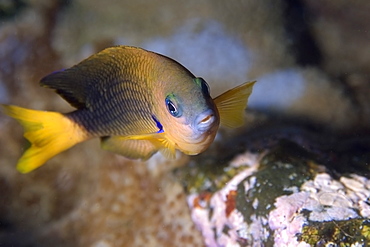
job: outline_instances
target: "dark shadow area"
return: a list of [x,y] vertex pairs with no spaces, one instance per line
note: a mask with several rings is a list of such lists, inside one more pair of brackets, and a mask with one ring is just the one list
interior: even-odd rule
[[[358,173],[360,170],[362,175],[370,178],[370,129],[351,129],[338,131],[327,126],[304,119],[300,118],[285,117],[282,115],[270,115],[267,119],[254,122],[253,125],[225,139],[225,141],[219,142],[211,149],[195,158],[205,160],[209,159],[209,164],[225,164],[236,155],[244,152],[248,150],[252,152],[262,152],[267,149],[270,152],[278,152],[281,157],[282,153],[281,150],[289,151],[290,155],[293,153],[305,160],[310,160],[320,165],[323,165],[337,173],[338,176],[349,173]],[[218,168],[214,167],[213,169],[218,169],[222,172],[223,167]]]
[[298,0],[288,0],[283,2],[284,7],[283,9],[284,27],[287,37],[287,44],[292,54],[295,58],[297,63],[302,66],[319,66],[321,62],[322,58],[322,54],[318,45],[314,37],[311,32],[310,23],[312,16],[308,9],[307,9],[302,1]]

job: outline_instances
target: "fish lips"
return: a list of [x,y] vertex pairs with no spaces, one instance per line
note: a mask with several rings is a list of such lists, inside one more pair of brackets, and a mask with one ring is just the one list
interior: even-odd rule
[[214,139],[218,129],[220,122],[219,116],[217,110],[216,111],[211,108],[209,108],[197,115],[190,125],[188,125],[189,131],[182,132],[181,130],[177,130],[172,134],[170,139],[175,143],[176,149],[178,149],[182,152],[188,155],[196,155],[203,152],[210,146]]
[[220,122],[218,112],[212,109],[207,109],[196,117],[193,123],[193,134],[190,139],[188,144],[191,144],[192,148],[190,148],[184,153],[191,155],[195,155],[200,153],[207,149],[208,147],[213,141],[219,126]]
[[198,115],[195,119],[193,125],[194,129],[201,134],[209,131],[213,129],[214,127],[219,125],[219,118],[217,112],[212,109],[208,109]]

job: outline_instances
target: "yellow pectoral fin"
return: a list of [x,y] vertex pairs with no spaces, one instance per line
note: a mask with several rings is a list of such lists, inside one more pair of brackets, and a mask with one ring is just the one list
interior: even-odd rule
[[152,155],[158,151],[158,148],[154,145],[148,140],[137,140],[129,139],[119,136],[113,136],[101,138],[101,147],[105,150],[113,152],[124,156],[128,158],[135,159],[140,159],[145,160],[149,159]]
[[142,140],[146,140],[150,141],[153,145],[157,147],[157,148],[166,158],[170,159],[174,159],[176,156],[176,152],[175,145],[167,139],[165,133],[163,132],[161,133],[157,133],[142,135],[132,136],[128,137],[131,139]]
[[176,151],[175,146],[166,139],[152,139],[151,142],[158,147],[159,147],[159,151],[160,151],[162,155],[169,159],[173,159],[176,158]]
[[137,135],[121,136],[117,136],[102,138],[102,147],[103,149],[117,153],[129,158],[146,160],[150,158],[155,152],[160,151],[165,157],[170,158],[175,158],[175,148],[166,138],[164,133],[151,133],[149,134]]
[[214,101],[217,107],[220,117],[221,125],[231,128],[236,128],[242,126],[244,122],[243,114],[248,102],[249,97],[252,92],[252,88],[256,81],[251,82],[247,82],[230,90],[229,90],[215,98]]

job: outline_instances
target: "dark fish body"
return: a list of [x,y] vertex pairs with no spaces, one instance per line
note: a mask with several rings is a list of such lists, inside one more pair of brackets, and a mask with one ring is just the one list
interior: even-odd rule
[[67,115],[82,126],[90,133],[95,136],[125,135],[144,134],[158,131],[157,125],[153,120],[155,101],[165,86],[164,80],[176,86],[181,86],[183,78],[189,79],[196,78],[189,71],[175,61],[161,55],[140,49],[129,47],[112,47],[90,57],[69,69],[51,74],[43,78],[40,83],[44,87],[52,88],[78,110]]

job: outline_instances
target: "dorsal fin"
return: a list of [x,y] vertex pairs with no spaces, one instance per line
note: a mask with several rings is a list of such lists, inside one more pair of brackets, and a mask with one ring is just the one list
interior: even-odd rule
[[55,89],[57,93],[73,106],[79,109],[82,108],[86,108],[86,98],[84,94],[85,89],[84,84],[88,78],[83,78],[83,76],[75,76],[82,72],[77,72],[77,69],[71,68],[66,70],[54,72],[48,75],[41,79],[40,85],[44,87]]
[[105,89],[109,83],[115,83],[118,77],[120,63],[122,60],[122,53],[126,48],[122,46],[118,46],[116,47],[111,47],[93,55],[74,66],[68,69],[58,71],[50,74],[41,79],[40,85],[44,87],[55,89],[57,93],[73,106],[79,109],[82,108],[89,108],[89,101],[96,99],[101,95],[104,94]]

